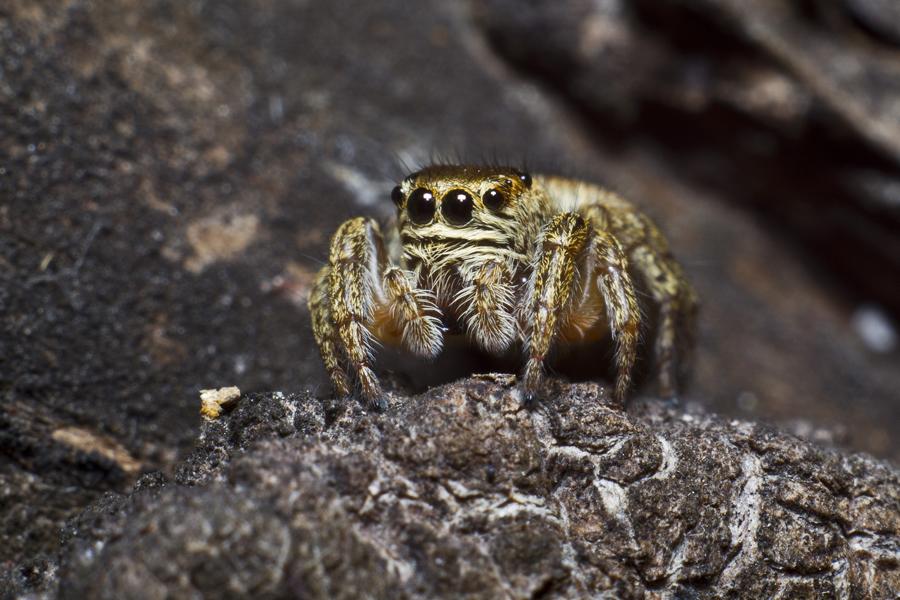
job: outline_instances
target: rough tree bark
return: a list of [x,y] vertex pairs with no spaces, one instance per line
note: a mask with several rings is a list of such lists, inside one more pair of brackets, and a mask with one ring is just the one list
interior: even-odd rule
[[[206,555],[225,546],[193,544],[203,566],[189,567],[185,548],[161,542],[157,526],[165,510],[195,527],[211,514],[227,525],[247,506],[234,463],[216,471],[238,483],[184,488],[147,475],[131,496],[107,496],[59,538],[61,526],[107,492],[127,493],[144,472],[172,470],[190,448],[199,419],[191,400],[198,389],[222,382],[246,389],[311,390],[327,382],[310,330],[305,295],[337,225],[353,215],[390,216],[390,190],[411,166],[441,156],[477,161],[489,157],[607,184],[636,202],[659,222],[703,299],[693,394],[714,413],[775,421],[889,460],[900,461],[899,355],[866,339],[855,319],[871,301],[900,315],[900,179],[896,112],[900,104],[900,23],[895,1],[567,0],[520,2],[221,0],[2,0],[0,15],[0,579],[18,589],[48,587],[72,594],[91,584],[102,563],[79,564],[90,550],[123,565],[126,541],[171,549],[178,584],[211,589],[204,572],[228,561]],[[261,416],[281,405],[259,397],[220,423],[236,440],[254,437],[236,418],[269,432]],[[469,352],[455,370],[445,353],[435,368],[413,368],[442,384],[486,366]],[[288,533],[291,561],[299,555],[298,525],[282,526],[287,517],[251,489],[259,514]],[[664,587],[645,550],[620,564]],[[153,547],[147,545],[136,580],[152,596]],[[401,400],[395,413],[363,423],[398,423],[422,400]],[[217,583],[242,580],[249,567],[237,557]],[[293,588],[304,580],[289,566],[273,589]],[[348,436],[340,423],[314,435]],[[612,529],[590,547],[601,555]],[[122,520],[89,516],[122,509]],[[211,430],[206,439],[232,447]],[[257,449],[236,460],[249,465]],[[893,568],[890,559],[865,562]]]
[[338,405],[303,395],[254,395],[242,399],[233,411],[205,424],[195,451],[169,483],[160,475],[146,475],[128,496],[108,495],[69,525],[59,561],[33,565],[6,584],[43,589],[48,597],[155,598],[175,596],[347,598],[516,598],[557,597],[692,598],[894,598],[900,589],[900,473],[865,455],[840,454],[762,425],[674,409],[650,400],[634,402],[625,412],[596,384],[559,385],[550,401],[531,412],[524,409],[509,376],[480,376],[438,388],[418,397],[395,397],[386,415],[370,414],[355,403]]

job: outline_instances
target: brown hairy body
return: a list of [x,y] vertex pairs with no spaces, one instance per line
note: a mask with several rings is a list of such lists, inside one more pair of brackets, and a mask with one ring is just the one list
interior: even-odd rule
[[631,203],[596,185],[558,177],[532,176],[510,167],[431,166],[410,175],[391,193],[399,215],[385,240],[375,220],[359,217],[343,223],[332,238],[328,265],[319,272],[309,298],[314,334],[337,394],[350,395],[357,381],[363,396],[376,407],[386,406],[383,391],[373,368],[373,342],[396,344],[421,357],[435,357],[440,353],[448,323],[465,333],[471,341],[490,353],[503,353],[519,342],[523,346],[525,366],[520,380],[527,402],[540,393],[547,354],[556,343],[579,344],[610,335],[615,343],[616,367],[615,397],[623,401],[629,389],[645,315],[656,312],[655,369],[661,395],[674,398],[688,368],[697,298],[658,228]]

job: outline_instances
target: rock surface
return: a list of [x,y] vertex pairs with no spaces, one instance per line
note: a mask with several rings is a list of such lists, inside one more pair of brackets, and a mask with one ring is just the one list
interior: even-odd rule
[[[897,61],[891,3],[848,0],[837,10],[782,10],[779,3],[663,2],[504,3],[264,0],[5,0],[0,3],[0,540],[0,571],[23,573],[21,566],[58,553],[62,524],[106,492],[125,492],[141,474],[159,469],[170,476],[191,445],[199,420],[195,399],[200,389],[235,385],[245,391],[288,390],[327,395],[325,377],[310,335],[303,299],[331,234],[348,216],[391,214],[388,192],[407,167],[437,156],[495,157],[606,183],[643,206],[668,234],[703,300],[696,381],[688,401],[724,415],[774,421],[811,438],[900,460],[899,350],[873,351],[852,324],[860,302],[881,304],[888,317],[895,297],[897,176],[888,144],[869,135],[893,104],[892,87],[876,85]],[[485,369],[479,357],[463,355],[428,366],[400,363],[441,383]],[[802,44],[787,44],[791,59],[772,60],[762,43],[786,43],[802,34],[823,42],[834,62],[810,56]],[[839,75],[863,78],[851,98],[820,95],[846,81]],[[823,68],[810,80],[790,66],[812,61]],[[852,63],[848,75],[833,70]],[[768,32],[762,41],[746,34]]]
[[900,272],[900,11],[896,2],[875,0],[816,2],[773,0],[602,0],[538,0],[523,7],[514,0],[484,0],[474,11],[494,49],[527,75],[556,90],[608,140],[629,147],[652,140],[665,160],[692,180],[714,188],[734,202],[751,207],[772,226],[787,231],[826,267],[851,284],[847,293],[856,300],[876,298],[900,315],[900,284],[879,284],[881,274]]
[[205,423],[197,447],[170,482],[160,475],[144,476],[130,495],[107,495],[67,526],[59,563],[32,565],[5,582],[13,591],[41,591],[46,598],[285,597],[320,598],[582,598],[607,592],[618,598],[895,598],[900,591],[900,472],[871,458],[823,449],[767,427],[668,408],[655,401],[639,401],[623,412],[596,384],[559,385],[548,402],[533,411],[524,410],[510,376],[482,376],[438,388],[418,397],[395,396],[386,414],[368,414],[355,403],[337,405],[304,395],[251,395],[227,415]]

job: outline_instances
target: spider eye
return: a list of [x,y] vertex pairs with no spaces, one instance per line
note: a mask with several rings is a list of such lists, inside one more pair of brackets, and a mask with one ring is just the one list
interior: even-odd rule
[[407,212],[411,221],[416,224],[425,224],[429,222],[433,219],[436,209],[435,199],[431,192],[423,188],[418,188],[410,194],[407,204]]
[[527,188],[531,188],[533,182],[532,177],[529,173],[513,169],[512,172],[521,183]]
[[454,225],[462,225],[471,220],[474,204],[472,196],[463,190],[458,189],[449,191],[442,200],[442,213],[445,219],[450,223]]
[[482,201],[487,208],[493,211],[497,211],[502,208],[505,203],[506,199],[504,195],[500,190],[495,189],[491,189],[483,194]]
[[395,186],[391,192],[391,198],[394,204],[398,207],[400,206],[403,200],[403,194],[401,190],[400,186]]
[[522,172],[519,172],[518,175],[519,180],[523,183],[526,188],[530,188],[532,185],[532,178],[530,174]]

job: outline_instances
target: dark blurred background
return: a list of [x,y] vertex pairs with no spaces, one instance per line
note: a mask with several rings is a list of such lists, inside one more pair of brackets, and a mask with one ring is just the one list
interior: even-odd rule
[[350,215],[389,216],[389,191],[404,170],[436,156],[502,160],[606,183],[646,209],[668,235],[703,300],[696,380],[687,402],[728,416],[773,422],[802,436],[900,461],[900,63],[900,4],[893,0],[511,0],[401,2],[388,0],[5,0],[0,7],[0,283],[0,565],[55,548],[63,521],[105,491],[126,490],[142,472],[167,468],[189,448],[198,427],[199,389],[237,384],[242,390],[329,390],[310,332],[305,296],[334,228]]

